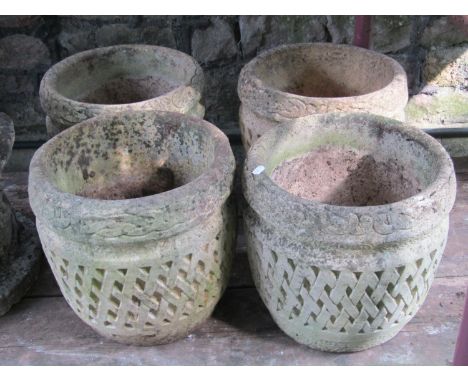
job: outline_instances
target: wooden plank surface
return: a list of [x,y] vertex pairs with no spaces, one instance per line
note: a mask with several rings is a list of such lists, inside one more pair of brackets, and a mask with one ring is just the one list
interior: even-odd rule
[[[8,313],[0,319],[0,365],[214,365],[446,365],[451,363],[468,281],[468,160],[458,163],[458,191],[456,204],[452,212],[448,242],[444,256],[425,304],[411,322],[392,340],[384,344],[362,352],[347,354],[337,354],[315,351],[298,344],[281,332],[273,321],[253,286],[248,266],[243,235],[239,234],[237,251],[229,286],[211,318],[201,327],[187,338],[171,344],[152,347],[138,347],[122,345],[102,338],[79,319],[67,305],[61,294],[45,261],[39,279],[29,294]],[[15,207],[27,215],[32,216],[27,199],[27,173],[6,173],[3,182],[6,192]]]
[[253,288],[229,288],[218,305],[214,314],[203,326],[186,338],[171,344],[153,347],[138,347],[121,345],[102,338],[86,325],[74,314],[61,297],[26,298],[1,320],[0,331],[0,364],[73,365],[85,364],[102,365],[281,365],[380,365],[398,364],[423,365],[448,364],[451,360],[463,302],[462,294],[457,295],[466,285],[468,278],[437,278],[426,302],[414,319],[393,339],[385,344],[366,351],[349,354],[336,354],[314,351],[296,343],[277,328]]

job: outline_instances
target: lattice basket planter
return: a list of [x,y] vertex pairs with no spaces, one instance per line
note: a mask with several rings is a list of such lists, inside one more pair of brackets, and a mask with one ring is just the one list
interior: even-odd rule
[[203,117],[205,112],[202,102],[202,96],[204,84],[204,76],[201,67],[191,56],[173,49],[149,45],[118,45],[80,52],[65,59],[51,67],[43,77],[40,87],[40,98],[42,106],[46,113],[46,125],[49,136],[53,136],[63,130],[84,120],[100,115],[124,111],[155,110],[174,112]]
[[227,283],[235,238],[236,218],[230,198],[235,162],[226,136],[212,124],[197,118],[174,113],[148,112],[133,112],[97,117],[74,126],[51,139],[36,152],[30,165],[29,194],[43,248],[59,286],[68,303],[81,319],[102,335],[124,343],[148,345],[169,342],[186,335],[210,316]]
[[338,352],[363,350],[391,339],[416,313],[425,300],[445,247],[449,224],[449,214],[455,199],[456,183],[453,165],[447,153],[437,141],[419,130],[390,119],[366,114],[330,114],[306,117],[267,132],[252,147],[248,154],[244,170],[243,188],[246,201],[244,221],[249,259],[255,283],[263,300],[279,327],[296,341],[316,349]]
[[243,144],[246,150],[266,131],[288,121],[314,114],[338,112],[367,112],[404,121],[405,116],[404,109],[408,100],[407,79],[405,71],[397,61],[382,54],[354,46],[322,43],[304,43],[279,46],[264,52],[248,63],[241,71],[238,84],[238,93],[241,101],[240,114],[240,126]]

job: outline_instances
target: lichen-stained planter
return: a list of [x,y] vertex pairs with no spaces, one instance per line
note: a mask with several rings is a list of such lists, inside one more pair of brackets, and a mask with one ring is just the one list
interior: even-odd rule
[[227,283],[235,235],[235,216],[230,196],[235,166],[234,158],[226,136],[213,125],[199,118],[164,112],[127,112],[97,117],[75,125],[51,139],[36,152],[30,165],[29,194],[43,248],[62,292],[69,304],[80,318],[101,334],[121,342],[146,345],[170,342],[185,335],[204,321],[211,314]]
[[407,80],[405,71],[397,61],[380,53],[353,46],[322,43],[305,43],[300,44],[284,45],[264,52],[251,61],[242,69],[238,84],[238,93],[241,101],[240,114],[240,125],[244,147],[248,149],[263,133],[281,123],[297,118],[320,113],[343,112],[367,112],[404,121],[404,108],[408,100]]
[[[18,302],[26,293],[36,279],[40,265],[41,254],[39,240],[35,231],[34,226],[30,220],[13,210],[3,190],[0,188],[0,316],[6,313],[14,303]],[[12,121],[5,113],[0,113],[0,176],[5,165],[11,153],[15,135]]]
[[[449,213],[454,203],[456,183],[453,165],[447,153],[437,141],[419,130],[387,118],[365,114],[333,114],[306,117],[269,131],[254,144],[248,153],[243,175],[243,190],[246,201],[244,218],[249,258],[255,283],[265,304],[281,329],[297,341],[317,349],[340,352],[361,350],[388,341],[414,316],[426,298],[445,247],[449,224]],[[301,168],[301,161],[307,165]]]
[[201,67],[191,56],[176,50],[159,46],[143,45],[118,45],[89,50],[70,56],[51,67],[43,77],[40,87],[41,104],[47,115],[46,120],[48,134],[52,136],[77,123],[104,113],[114,113],[122,111],[155,110],[174,112],[204,117],[204,108],[201,103],[204,83],[204,76]]

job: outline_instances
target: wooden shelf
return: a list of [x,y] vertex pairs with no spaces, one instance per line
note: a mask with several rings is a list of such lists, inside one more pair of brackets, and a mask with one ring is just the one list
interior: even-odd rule
[[[77,317],[62,297],[45,260],[38,280],[27,296],[0,319],[0,364],[5,365],[277,365],[448,365],[452,359],[468,283],[468,160],[457,161],[458,192],[456,204],[451,214],[450,231],[446,250],[425,304],[411,322],[391,341],[363,352],[347,354],[337,354],[315,351],[298,344],[281,332],[271,318],[252,283],[242,233],[238,239],[238,247],[229,286],[211,318],[202,326],[188,337],[175,343],[153,347],[126,346],[102,338]],[[27,172],[4,174],[3,184],[6,192],[15,208],[32,217],[27,197]]]

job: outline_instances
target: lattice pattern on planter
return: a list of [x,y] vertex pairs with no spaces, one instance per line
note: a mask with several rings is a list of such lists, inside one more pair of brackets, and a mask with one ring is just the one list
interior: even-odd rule
[[[445,246],[445,242],[425,256],[417,260],[395,268],[389,268],[376,272],[369,271],[355,272],[348,270],[339,271],[315,267],[305,267],[293,259],[281,255],[261,243],[250,235],[251,243],[250,247],[253,272],[263,298],[270,311],[288,319],[298,325],[310,326],[317,330],[329,331],[339,333],[355,334],[368,333],[387,329],[397,324],[404,324],[415,314],[426,297]],[[259,256],[259,250],[264,254]]]
[[101,269],[82,265],[70,261],[53,252],[50,248],[45,249],[53,271],[67,301],[85,321],[91,321],[98,326],[103,326],[109,329],[116,329],[120,332],[130,332],[138,327],[148,329],[164,326],[185,320],[211,306],[217,302],[225,278],[224,261],[218,253],[219,244],[207,244],[204,248],[211,249],[209,262],[205,251],[196,251],[172,260],[142,264],[132,267],[122,267]]

